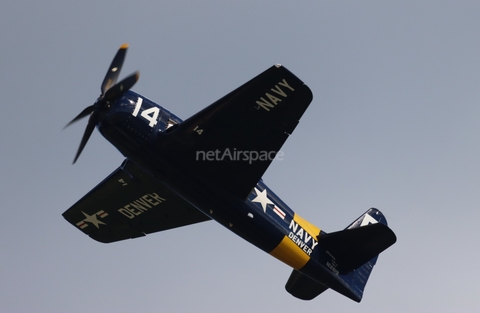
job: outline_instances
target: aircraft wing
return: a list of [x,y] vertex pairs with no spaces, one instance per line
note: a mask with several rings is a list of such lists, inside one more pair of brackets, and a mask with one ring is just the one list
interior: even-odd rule
[[147,234],[208,220],[209,218],[180,197],[161,184],[146,172],[127,159],[120,167],[63,214],[64,218],[73,225],[95,240],[106,243],[143,236]]
[[189,173],[201,178],[207,183],[213,183],[242,198],[246,198],[256,184],[260,179],[288,137],[293,131],[313,98],[311,91],[301,80],[281,65],[275,65],[227,95],[186,120],[158,140],[163,151],[168,151],[167,156],[171,162]]

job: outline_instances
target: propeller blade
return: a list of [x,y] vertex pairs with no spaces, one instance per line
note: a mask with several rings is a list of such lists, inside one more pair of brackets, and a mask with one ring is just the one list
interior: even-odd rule
[[96,110],[91,116],[88,123],[83,136],[80,144],[72,164],[76,164],[75,163],[86,145],[87,142],[95,128],[97,120],[98,113]]
[[63,128],[65,128],[85,117],[90,115],[87,126],[85,130],[80,144],[74,159],[73,163],[75,163],[82,152],[95,128],[96,125],[102,122],[103,117],[109,107],[109,101],[115,101],[122,97],[139,79],[139,71],[132,74],[118,83],[117,82],[126,54],[128,44],[123,44],[119,49],[112,62],[101,85],[101,91],[102,93],[95,103],[84,110]]
[[126,43],[120,47],[111,64],[107,72],[103,82],[101,88],[102,95],[114,85],[115,85],[119,76],[125,57],[128,46],[128,44]]
[[139,78],[139,72],[137,71],[121,81],[106,91],[104,98],[105,101],[109,101],[120,98],[123,94],[127,92],[138,80]]
[[94,105],[92,105],[86,108],[77,116],[64,127],[64,129],[71,125],[72,124],[89,115],[94,111]]

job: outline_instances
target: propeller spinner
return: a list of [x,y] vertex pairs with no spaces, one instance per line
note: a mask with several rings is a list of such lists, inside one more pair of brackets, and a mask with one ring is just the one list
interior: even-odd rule
[[132,74],[118,83],[116,83],[121,70],[128,46],[128,44],[123,44],[119,49],[112,62],[108,70],[101,86],[101,95],[94,104],[87,107],[77,116],[65,126],[65,128],[81,119],[90,115],[90,117],[77,152],[74,159],[73,164],[76,162],[92,133],[95,127],[100,121],[99,119],[100,113],[110,102],[114,102],[121,97],[136,83],[139,78],[139,71]]

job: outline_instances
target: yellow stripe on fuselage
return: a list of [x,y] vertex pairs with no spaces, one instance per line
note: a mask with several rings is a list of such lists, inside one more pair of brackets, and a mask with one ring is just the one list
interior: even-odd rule
[[317,237],[320,233],[320,229],[306,220],[294,213],[294,217],[289,226],[290,233],[284,237],[277,247],[270,252],[271,255],[290,266],[296,269],[300,269],[308,262],[313,251],[318,244],[318,239]]

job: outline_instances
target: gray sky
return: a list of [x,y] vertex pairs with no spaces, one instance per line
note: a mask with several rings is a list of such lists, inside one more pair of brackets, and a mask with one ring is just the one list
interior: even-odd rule
[[[480,3],[476,1],[291,1],[190,1],[16,1],[6,0],[0,11],[0,92],[2,107],[0,122],[2,215],[0,221],[0,308],[2,312],[347,312],[472,312],[480,310],[478,222],[480,218],[480,88]],[[277,62],[283,64],[311,87],[315,98],[293,134],[282,149],[285,158],[272,164],[263,179],[296,212],[329,233],[343,228],[370,207],[378,207],[386,216],[399,241],[379,257],[360,305],[330,290],[308,303],[292,297],[283,289],[291,271],[287,266],[240,239],[213,221],[107,245],[95,242],[67,223],[61,214],[121,164],[123,156],[96,131],[76,164],[71,166],[86,120],[62,131],[63,126],[98,97],[102,79],[118,47],[125,42],[131,44],[121,78],[138,69],[142,75],[134,89],[185,119]]]

